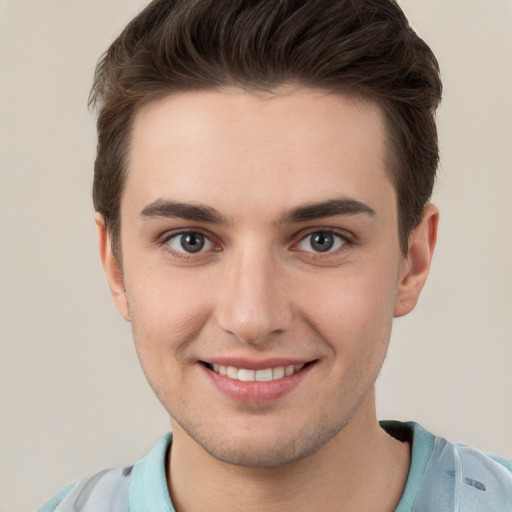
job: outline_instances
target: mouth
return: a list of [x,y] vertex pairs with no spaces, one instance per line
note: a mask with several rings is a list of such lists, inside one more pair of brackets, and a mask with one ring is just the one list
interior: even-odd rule
[[311,362],[264,368],[256,370],[214,363],[202,362],[205,367],[211,371],[221,376],[234,380],[244,382],[268,382],[283,379],[294,375],[300,372],[306,367],[316,362],[311,360]]
[[319,360],[305,361],[280,360],[261,362],[239,360],[219,361],[198,361],[209,381],[223,395],[239,404],[243,403],[250,404],[270,404],[300,387],[300,383],[306,379],[311,370]]

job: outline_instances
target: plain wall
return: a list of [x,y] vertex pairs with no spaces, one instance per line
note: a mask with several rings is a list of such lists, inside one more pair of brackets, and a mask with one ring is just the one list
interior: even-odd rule
[[[0,0],[0,217],[1,234],[0,321],[1,335],[0,376],[1,410],[0,457],[0,512],[20,512],[40,505],[62,486],[95,469],[135,462],[169,427],[168,417],[148,387],[136,360],[129,326],[119,318],[112,304],[97,254],[90,195],[95,147],[94,116],[87,111],[86,102],[96,60],[144,1]],[[401,2],[412,23],[436,52],[442,68],[446,96],[438,115],[442,156],[435,200],[441,211],[440,236],[430,278],[416,311],[395,323],[390,352],[378,382],[379,417],[418,421],[435,433],[477,446],[486,451],[512,457],[512,342],[512,157],[512,1],[506,0],[410,0]]]

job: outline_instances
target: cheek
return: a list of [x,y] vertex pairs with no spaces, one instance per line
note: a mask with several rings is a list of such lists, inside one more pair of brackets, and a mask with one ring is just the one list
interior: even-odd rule
[[187,341],[197,336],[201,330],[210,312],[208,292],[200,275],[191,276],[188,272],[173,271],[169,268],[159,269],[154,268],[127,274],[126,286],[133,332],[138,352],[148,348],[146,357],[159,358],[163,352],[170,350],[179,351],[186,346]]
[[359,272],[356,268],[344,270],[335,275],[331,275],[321,283],[317,282],[315,286],[306,286],[308,293],[304,295],[301,309],[308,322],[314,325],[324,339],[329,340],[336,352],[359,352],[364,349],[373,350],[376,344],[388,341],[392,323],[396,291],[396,279],[392,272],[383,273],[376,270],[371,272]]
[[159,400],[171,415],[171,404],[176,405],[176,398],[170,398],[184,395],[181,391],[189,386],[187,369],[190,361],[189,352],[190,341],[198,338],[209,314],[201,284],[195,280],[189,280],[185,283],[175,276],[173,278],[165,273],[148,271],[141,275],[127,276],[126,284],[134,342],[138,358],[146,378]]

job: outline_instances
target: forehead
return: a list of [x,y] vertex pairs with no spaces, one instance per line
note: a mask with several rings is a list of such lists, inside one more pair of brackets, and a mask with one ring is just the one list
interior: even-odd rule
[[150,104],[139,111],[134,121],[131,140],[126,195],[135,192],[129,201],[139,201],[141,206],[157,199],[169,197],[204,203],[223,202],[227,208],[226,198],[232,198],[234,212],[242,205],[247,211],[261,208],[262,201],[285,208],[304,203],[339,196],[346,196],[363,200],[394,200],[394,193],[386,171],[385,153],[386,142],[384,116],[377,104],[369,100],[312,89],[281,88],[271,93],[254,93],[233,89],[198,91],[174,94]]

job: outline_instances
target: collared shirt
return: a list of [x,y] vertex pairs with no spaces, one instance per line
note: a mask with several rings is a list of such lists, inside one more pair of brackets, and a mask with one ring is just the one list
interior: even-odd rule
[[[440,437],[435,436],[416,423],[410,422],[383,421],[380,426],[398,440],[411,443],[411,463],[405,490],[395,512],[512,512],[512,461],[496,457],[490,457],[477,450],[466,445],[452,443]],[[37,512],[175,512],[168,490],[166,476],[166,459],[172,440],[172,433],[167,433],[155,446],[149,454],[131,467],[99,472],[75,484],[71,484],[58,493]]]

